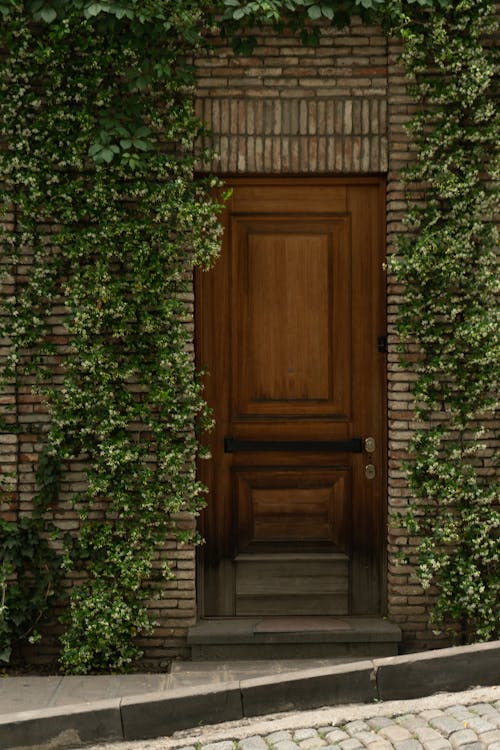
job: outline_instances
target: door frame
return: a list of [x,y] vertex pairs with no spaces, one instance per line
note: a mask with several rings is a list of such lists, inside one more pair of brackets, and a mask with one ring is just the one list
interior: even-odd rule
[[[377,186],[379,226],[378,246],[380,250],[380,281],[377,285],[375,294],[377,310],[380,317],[381,336],[387,337],[387,281],[385,273],[386,244],[387,238],[386,211],[386,189],[387,181],[385,175],[355,176],[273,175],[254,175],[250,176],[220,175],[224,189],[241,186],[258,186],[264,183],[282,186],[300,184],[338,186]],[[380,431],[383,448],[382,453],[383,459],[380,463],[381,481],[380,531],[381,535],[380,566],[380,610],[378,617],[387,613],[387,529],[388,505],[388,373],[386,348],[380,352],[380,382],[381,420]],[[197,619],[203,619],[205,615],[204,568],[203,544],[197,549],[196,575]],[[196,269],[194,277],[195,359],[197,367],[201,364],[198,362],[200,318],[200,308],[197,302],[199,297],[198,288],[200,275],[207,272]],[[202,511],[197,524],[199,532],[204,536],[204,515]],[[208,496],[207,504],[211,501]]]

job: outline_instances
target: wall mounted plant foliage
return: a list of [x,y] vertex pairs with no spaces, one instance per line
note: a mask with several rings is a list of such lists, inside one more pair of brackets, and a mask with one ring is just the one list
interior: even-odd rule
[[[199,512],[204,493],[195,476],[195,460],[201,451],[193,428],[207,419],[189,348],[189,335],[183,322],[190,313],[185,304],[193,265],[209,265],[218,253],[217,206],[210,197],[211,181],[194,181],[193,143],[201,127],[192,113],[192,72],[185,59],[201,43],[205,24],[203,3],[174,2],[140,3],[140,15],[127,6],[87,4],[60,3],[56,5],[16,4],[3,13],[1,44],[7,50],[0,81],[0,122],[6,148],[0,154],[4,212],[15,211],[15,231],[2,235],[4,263],[19,267],[32,259],[29,279],[6,303],[3,332],[13,343],[5,375],[23,383],[28,376],[50,411],[50,427],[43,437],[48,454],[65,463],[85,459],[88,486],[74,500],[82,522],[80,533],[61,558],[65,570],[84,569],[88,576],[70,594],[61,664],[70,672],[126,668],[139,654],[132,638],[153,628],[145,606],[156,547],[170,533],[187,542],[194,534],[174,523],[178,511]],[[65,307],[64,335],[55,337],[48,318],[55,307]]]
[[424,588],[436,583],[439,591],[432,615],[437,627],[458,627],[462,641],[498,638],[500,623],[500,510],[498,502],[498,456],[489,456],[489,470],[483,468],[483,423],[487,413],[498,405],[500,362],[499,289],[497,248],[498,232],[492,219],[498,206],[500,116],[495,101],[495,51],[484,42],[497,27],[494,4],[479,0],[464,0],[441,12],[432,12],[432,24],[417,16],[400,25],[406,68],[415,78],[414,98],[422,106],[408,128],[418,148],[417,162],[405,173],[408,184],[426,186],[408,213],[409,234],[400,238],[392,268],[404,283],[406,300],[399,313],[399,330],[403,340],[417,343],[419,356],[414,366],[419,377],[415,383],[416,413],[423,423],[413,438],[414,461],[408,465],[410,485],[416,501],[403,522],[411,533],[421,538],[416,568]]

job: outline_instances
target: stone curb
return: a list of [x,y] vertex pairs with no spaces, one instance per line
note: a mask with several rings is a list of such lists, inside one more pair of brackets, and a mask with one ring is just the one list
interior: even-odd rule
[[0,749],[5,750],[29,750],[39,749],[62,750],[66,748],[75,748],[94,742],[124,740],[120,711],[120,699],[98,701],[88,704],[58,707],[16,713],[12,716],[6,715],[0,716]]
[[500,641],[489,643],[372,660],[229,683],[223,685],[195,687],[72,706],[65,706],[0,717],[0,749],[5,750],[61,750],[103,741],[136,740],[167,735],[179,730],[277,712],[318,708],[322,706],[421,697],[440,691],[454,692],[472,687],[498,685],[500,673]]
[[442,691],[455,692],[477,686],[490,686],[500,683],[500,640],[489,643],[476,644],[472,646],[457,647],[396,657],[388,657],[373,661],[377,676],[378,699],[383,700],[416,698]]
[[243,713],[240,686],[240,682],[232,682],[221,685],[173,690],[166,693],[154,693],[137,697],[133,696],[121,699],[121,713],[123,724],[123,739],[130,740],[146,739],[170,734],[178,730],[192,728],[205,723],[216,723],[242,719]]

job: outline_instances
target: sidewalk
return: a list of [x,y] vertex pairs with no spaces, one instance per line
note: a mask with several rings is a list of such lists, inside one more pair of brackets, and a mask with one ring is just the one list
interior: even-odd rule
[[[441,691],[458,691],[474,687],[500,684],[500,640],[493,643],[401,656],[339,664],[334,660],[315,660],[305,665],[301,662],[178,663],[168,675],[91,676],[87,677],[6,677],[0,680],[0,749],[29,748],[59,750],[104,741],[133,740],[164,735],[206,724],[231,721],[283,711],[300,710],[344,704],[417,698]],[[411,746],[400,750],[418,750]],[[445,750],[437,747],[428,750]]]

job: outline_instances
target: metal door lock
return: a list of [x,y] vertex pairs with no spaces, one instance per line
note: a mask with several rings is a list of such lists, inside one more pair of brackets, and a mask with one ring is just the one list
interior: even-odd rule
[[372,437],[367,437],[364,442],[365,451],[368,453],[374,453],[376,449],[376,443],[374,438]]
[[367,479],[371,480],[375,478],[376,472],[375,466],[373,464],[369,464],[365,466],[365,475]]

